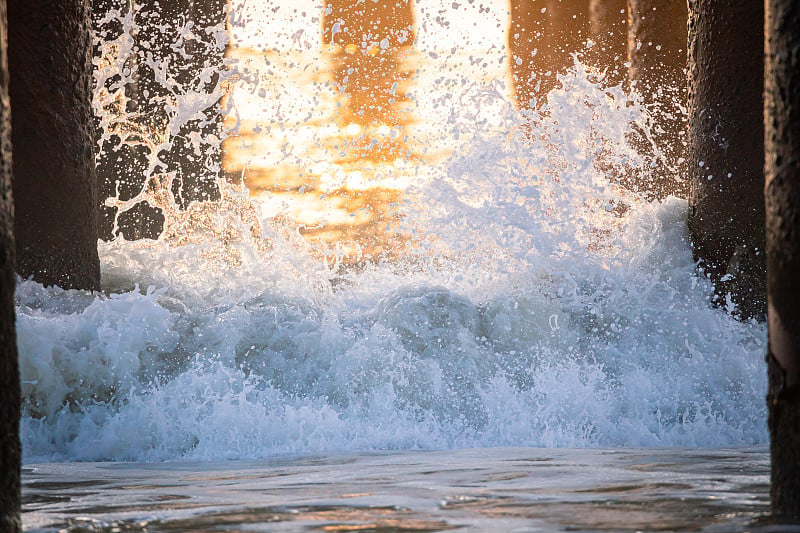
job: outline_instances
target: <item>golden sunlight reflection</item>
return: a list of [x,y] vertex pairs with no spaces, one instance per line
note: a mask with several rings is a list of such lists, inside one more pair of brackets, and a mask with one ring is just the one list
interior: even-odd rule
[[289,216],[301,226],[301,233],[326,255],[348,263],[372,259],[390,259],[403,251],[409,239],[398,227],[406,188],[424,181],[431,172],[429,167],[453,152],[459,134],[453,134],[452,108],[470,104],[456,100],[453,89],[459,84],[500,80],[499,90],[508,94],[506,38],[509,14],[508,0],[489,0],[478,5],[430,0],[357,1],[328,0],[324,6],[312,0],[233,0],[230,18],[232,45],[227,53],[234,68],[226,125],[233,133],[224,143],[225,170],[230,180],[242,180],[267,216]]

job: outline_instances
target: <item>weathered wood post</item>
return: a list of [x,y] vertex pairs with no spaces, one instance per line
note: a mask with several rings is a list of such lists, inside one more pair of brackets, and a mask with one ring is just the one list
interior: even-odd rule
[[739,316],[763,319],[766,309],[766,272],[763,181],[763,3],[749,0],[690,0],[689,109],[689,138],[687,169],[690,182],[690,209],[688,221],[695,254],[716,286],[720,303],[725,304],[727,297],[737,304]]
[[773,514],[795,521],[800,520],[800,305],[800,166],[800,29],[800,11],[795,0],[766,0],[766,45],[764,125],[765,129],[765,184],[769,343],[769,392],[767,397],[771,438],[772,476],[771,494]]
[[6,0],[0,0],[0,533],[17,533],[21,531],[20,512],[20,470],[21,450],[19,438],[20,392],[14,309],[14,295],[15,281],[14,264],[15,248],[13,236],[13,203],[11,185],[10,104],[8,87]]
[[600,69],[606,71],[605,82],[609,85],[617,85],[627,79],[627,69],[623,65],[627,57],[627,0],[589,0],[589,35],[594,42],[594,46],[590,51],[590,56],[594,65]]
[[23,276],[32,276],[41,283],[69,288],[99,289],[100,269],[97,247],[97,193],[93,146],[91,96],[92,79],[91,54],[91,10],[89,0],[9,0],[8,5],[8,59],[10,78],[10,98],[14,111],[12,117],[12,141],[14,146],[13,179],[15,209],[16,269]]
[[558,85],[557,74],[563,74],[573,63],[573,54],[582,52],[588,33],[587,0],[511,0],[511,15],[508,33],[508,44],[513,85],[517,106],[523,109],[529,108],[534,101],[534,107],[541,107],[547,94]]
[[642,97],[643,104],[649,109],[653,122],[650,128],[650,137],[644,135],[635,142],[641,151],[649,154],[653,152],[652,141],[656,150],[656,164],[642,182],[633,184],[653,197],[663,198],[671,194],[686,196],[687,182],[683,177],[679,162],[683,158],[686,139],[686,126],[682,110],[686,96],[687,10],[686,0],[628,0],[628,58],[630,65],[628,73],[631,87]]

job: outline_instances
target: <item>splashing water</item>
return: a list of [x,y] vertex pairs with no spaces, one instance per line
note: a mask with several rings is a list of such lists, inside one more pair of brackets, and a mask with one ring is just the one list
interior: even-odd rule
[[[646,124],[646,113],[618,88],[604,88],[578,63],[541,109],[527,115],[515,112],[500,83],[489,79],[452,84],[442,76],[458,77],[456,54],[447,69],[417,75],[438,78],[453,106],[417,97],[417,112],[447,145],[449,156],[432,161],[423,172],[409,173],[397,229],[408,243],[396,260],[365,263],[355,270],[333,266],[304,238],[292,218],[270,210],[266,197],[249,198],[234,186],[222,185],[222,200],[167,211],[166,230],[159,240],[101,242],[103,294],[65,291],[22,280],[16,292],[23,401],[22,437],[27,460],[179,460],[265,457],[280,454],[354,450],[516,446],[733,446],[765,443],[765,325],[739,322],[711,304],[713,287],[695,268],[685,228],[686,201],[675,198],[653,203],[615,184],[618,174],[647,171],[649,163],[627,146],[633,123]],[[420,128],[419,138],[434,138]]]

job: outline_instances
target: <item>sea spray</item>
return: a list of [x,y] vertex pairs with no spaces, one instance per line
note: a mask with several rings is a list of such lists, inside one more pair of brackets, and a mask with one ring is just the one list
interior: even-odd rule
[[[435,9],[421,13],[418,40],[407,61],[415,67],[415,80],[403,88],[416,121],[379,135],[403,135],[408,157],[377,166],[374,177],[335,162],[342,149],[339,127],[330,119],[342,94],[320,79],[324,61],[311,33],[319,25],[312,10],[301,15],[249,3],[231,11],[232,36],[250,27],[259,42],[275,45],[254,63],[209,64],[187,83],[178,84],[168,67],[134,49],[140,22],[130,13],[108,13],[116,33],[98,36],[95,103],[103,138],[146,147],[147,155],[136,182],[111,190],[107,206],[123,209],[143,200],[160,208],[165,218],[160,240],[101,242],[103,293],[64,291],[21,279],[16,296],[23,395],[22,435],[26,460],[184,460],[268,457],[283,454],[365,450],[513,446],[733,446],[765,443],[766,327],[732,319],[729,310],[712,306],[713,287],[696,269],[686,231],[686,201],[672,197],[656,203],[623,185],[645,182],[653,161],[629,146],[631,136],[649,130],[648,113],[633,95],[602,83],[578,62],[539,111],[522,113],[512,106],[504,80],[506,60],[498,15],[492,11],[499,29],[473,36],[496,44],[454,48]],[[360,191],[376,185],[403,189],[383,230],[396,235],[396,250],[356,263],[302,237],[309,230],[275,194],[250,197],[242,186],[222,184],[220,201],[176,206],[171,179],[156,157],[181,127],[212,107],[232,80],[244,89],[225,99],[234,130],[250,117],[263,132],[260,151],[245,162],[291,163],[320,181],[296,196],[322,197],[344,186]],[[155,125],[126,108],[127,89],[136,83],[135,63],[163,74],[163,121]],[[282,17],[307,29],[272,40],[263,25],[242,22],[260,8],[272,22]],[[194,35],[212,48],[224,46],[224,27],[195,28],[176,20],[180,35]],[[199,138],[196,154],[203,158],[219,148],[220,136]],[[363,130],[343,138],[352,145]]]
[[96,164],[102,202],[101,209],[100,235],[103,240],[155,238],[162,233],[166,212],[175,206],[184,208],[193,201],[219,198],[217,182],[222,171],[221,144],[227,133],[222,123],[221,102],[230,71],[223,56],[228,40],[223,3],[208,3],[183,10],[167,4],[150,6],[124,2],[99,4],[94,13],[94,92],[92,104],[96,119]]
[[[696,269],[686,231],[686,201],[674,197],[655,203],[623,186],[631,175],[645,178],[652,161],[628,145],[632,132],[648,128],[647,111],[619,87],[606,87],[578,63],[539,111],[524,114],[515,110],[499,77],[467,75],[477,59],[469,51],[419,63],[417,86],[407,91],[421,121],[407,131],[410,145],[426,147],[427,154],[380,168],[385,178],[405,187],[389,231],[398,234],[399,250],[354,265],[303,238],[304,227],[267,194],[250,198],[242,186],[223,185],[220,202],[196,202],[180,209],[148,188],[140,193],[163,208],[166,218],[161,239],[101,243],[103,293],[64,291],[21,279],[16,297],[23,393],[22,435],[26,460],[208,460],[361,450],[513,446],[729,446],[763,444],[767,438],[764,412],[766,327],[762,324],[734,320],[729,309],[712,306],[712,284]],[[314,128],[282,121],[274,126],[287,158],[302,161],[303,145],[332,129],[324,123],[306,137],[293,135]],[[502,50],[484,54],[487,63],[502,71]],[[339,169],[329,179],[353,183],[357,174]],[[119,50],[128,50],[127,37],[120,37]],[[180,90],[171,110],[182,108]],[[242,83],[254,83],[241,68]]]

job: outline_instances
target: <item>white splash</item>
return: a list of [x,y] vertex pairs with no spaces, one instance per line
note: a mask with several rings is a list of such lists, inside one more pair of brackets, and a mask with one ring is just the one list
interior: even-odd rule
[[712,284],[696,272],[685,229],[686,201],[674,198],[651,203],[615,184],[619,175],[650,168],[627,146],[626,137],[643,113],[619,88],[600,89],[578,65],[541,111],[525,117],[514,111],[502,87],[490,80],[448,85],[448,106],[435,105],[434,96],[419,95],[416,114],[427,118],[425,135],[451,140],[450,155],[409,181],[401,229],[412,243],[402,259],[343,272],[333,269],[300,237],[297,225],[236,191],[226,190],[222,204],[194,204],[187,212],[172,212],[168,235],[157,241],[102,243],[103,295],[47,288],[22,280],[16,293],[24,402],[22,432],[26,460],[180,460],[242,458],[352,450],[517,446],[737,446],[767,442],[764,408],[766,327],[737,321],[711,304]]

